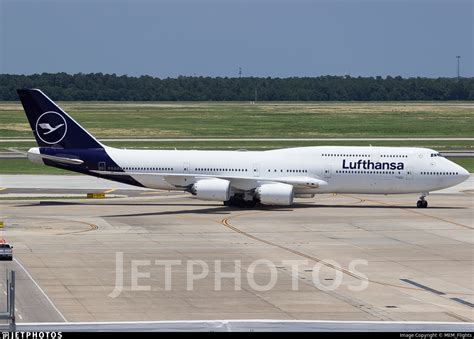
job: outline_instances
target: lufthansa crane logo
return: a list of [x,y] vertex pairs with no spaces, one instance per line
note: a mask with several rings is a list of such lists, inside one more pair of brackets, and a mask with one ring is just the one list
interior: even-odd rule
[[62,115],[53,111],[49,111],[42,114],[38,119],[36,123],[36,132],[39,138],[44,142],[48,144],[56,144],[60,142],[65,136],[67,131],[67,125],[66,121]]

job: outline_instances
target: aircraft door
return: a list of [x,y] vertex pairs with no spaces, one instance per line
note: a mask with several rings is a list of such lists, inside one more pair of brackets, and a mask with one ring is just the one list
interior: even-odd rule
[[190,164],[188,163],[184,163],[183,166],[183,173],[185,174],[190,173]]
[[329,165],[324,168],[324,178],[331,178],[332,174],[332,169],[331,165]]
[[253,167],[252,171],[253,173],[254,178],[255,177],[259,177],[259,165],[257,164],[253,164],[252,168]]
[[100,162],[98,162],[98,170],[101,171],[106,171],[106,163],[102,161]]
[[408,167],[407,170],[406,175],[406,179],[408,180],[412,180],[414,176],[413,167]]

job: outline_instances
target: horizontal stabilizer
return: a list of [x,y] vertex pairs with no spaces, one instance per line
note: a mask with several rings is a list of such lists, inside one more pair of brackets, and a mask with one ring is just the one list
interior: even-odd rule
[[76,159],[63,157],[49,155],[32,152],[28,151],[27,155],[30,161],[34,162],[39,160],[40,159],[44,159],[60,163],[67,164],[75,165],[79,165],[83,164],[84,161],[80,159]]

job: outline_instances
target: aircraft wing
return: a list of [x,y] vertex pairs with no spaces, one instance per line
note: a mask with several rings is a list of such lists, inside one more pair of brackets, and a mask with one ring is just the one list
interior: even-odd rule
[[178,182],[188,178],[189,182],[196,181],[215,178],[227,180],[231,182],[236,181],[245,181],[262,183],[263,182],[267,182],[283,183],[301,187],[316,188],[327,185],[327,182],[319,178],[306,176],[307,177],[279,177],[270,179],[258,177],[241,177],[221,175],[203,174],[186,174],[164,173],[153,173],[131,172],[100,171],[99,171],[91,171],[100,174],[114,175],[151,176],[162,177],[171,184],[174,185]]

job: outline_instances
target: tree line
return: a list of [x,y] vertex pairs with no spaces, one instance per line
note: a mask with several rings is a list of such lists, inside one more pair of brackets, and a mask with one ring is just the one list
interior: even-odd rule
[[474,100],[474,78],[403,78],[399,76],[373,77],[330,76],[277,78],[249,77],[236,78],[228,77],[195,77],[182,76],[175,78],[159,78],[148,76],[133,77],[123,75],[95,73],[90,74],[42,73],[43,74],[24,75],[0,74],[0,101],[17,101],[16,88],[40,88],[54,100],[75,101],[255,101],[326,101],[389,101],[412,100]]

